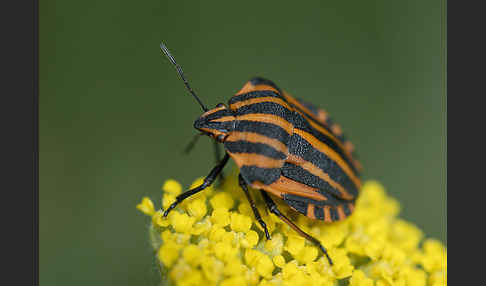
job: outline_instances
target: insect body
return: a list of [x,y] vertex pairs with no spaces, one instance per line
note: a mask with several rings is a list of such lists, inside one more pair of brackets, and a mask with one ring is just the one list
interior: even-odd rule
[[256,218],[263,228],[268,240],[270,235],[248,191],[248,186],[259,189],[269,210],[280,218],[300,234],[318,246],[333,264],[325,249],[318,240],[301,230],[280,212],[269,194],[280,198],[292,208],[310,218],[330,222],[342,220],[352,213],[361,183],[359,177],[361,166],[355,158],[353,145],[345,138],[339,126],[331,121],[326,112],[300,100],[295,99],[279,88],[271,81],[258,77],[253,78],[244,85],[242,89],[229,100],[228,105],[219,104],[211,110],[204,106],[189,86],[180,68],[162,43],[161,48],[175,66],[192,95],[196,98],[205,112],[193,123],[196,129],[222,143],[226,152],[224,157],[205,179],[203,184],[178,196],[177,200],[165,211],[164,217],[181,201],[211,185],[231,156],[239,168],[239,183],[250,203]]

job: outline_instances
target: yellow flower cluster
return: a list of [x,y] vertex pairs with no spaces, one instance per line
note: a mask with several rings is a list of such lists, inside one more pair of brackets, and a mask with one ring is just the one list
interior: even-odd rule
[[[169,214],[167,218],[162,217],[163,210],[156,211],[152,201],[145,197],[137,207],[141,212],[152,217],[150,236],[161,270],[162,278],[170,285],[342,285],[375,286],[388,285],[447,285],[447,250],[439,241],[432,239],[423,239],[423,234],[416,226],[397,217],[400,205],[393,199],[387,196],[382,186],[373,180],[364,183],[353,214],[344,221],[329,224],[300,215],[276,199],[280,209],[300,227],[321,241],[326,248],[335,265],[330,266],[327,260],[314,245],[308,242],[275,216],[267,211],[257,192],[252,193],[263,219],[266,223],[271,235],[271,241],[266,239],[261,227],[254,218],[251,208],[237,182],[237,175],[233,174],[217,187],[211,187],[187,199]],[[182,191],[182,186],[174,180],[167,180],[163,186],[162,208],[166,209]],[[201,178],[192,183],[191,188],[203,183]]]

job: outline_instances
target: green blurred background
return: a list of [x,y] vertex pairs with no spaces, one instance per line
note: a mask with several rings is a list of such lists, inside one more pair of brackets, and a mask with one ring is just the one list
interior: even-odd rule
[[356,145],[365,170],[364,178],[380,180],[389,192],[401,201],[403,217],[415,223],[429,235],[446,242],[446,130],[443,33],[444,13],[441,0],[427,1],[268,1],[75,1],[45,0],[40,3],[40,285],[157,285],[158,277],[147,235],[148,219],[134,208],[144,195],[151,196],[160,207],[160,187],[165,179],[175,178],[187,186],[196,177],[206,175],[214,163],[210,140],[204,137],[190,155],[182,155],[183,148],[196,132],[191,126],[202,110],[187,93],[173,68],[160,53],[159,42],[164,40],[185,71],[193,87],[208,106],[227,101],[253,75],[268,77],[295,96],[303,98],[327,109]]

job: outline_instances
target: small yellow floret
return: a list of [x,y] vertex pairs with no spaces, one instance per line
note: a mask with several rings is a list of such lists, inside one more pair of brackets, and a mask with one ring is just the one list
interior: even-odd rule
[[274,256],[273,259],[274,264],[279,267],[282,268],[284,267],[286,262],[285,263],[285,258],[281,255],[276,255],[278,256]]
[[145,214],[151,216],[155,213],[155,211],[153,203],[148,197],[143,197],[142,202],[137,205],[136,208]]
[[155,226],[162,227],[167,227],[170,223],[169,219],[163,218],[163,214],[162,211],[157,211],[152,217],[152,222]]
[[213,209],[224,208],[228,210],[232,208],[234,204],[234,200],[232,198],[228,193],[224,192],[220,192],[215,195],[210,199],[210,203],[213,208]]
[[189,245],[183,249],[183,257],[186,262],[193,267],[197,267],[204,259],[204,255],[203,252],[198,246],[194,245]]
[[264,246],[265,251],[266,251],[272,255],[279,255],[282,253],[284,244],[282,234],[278,233],[274,234],[273,234],[270,240],[266,240]]
[[352,286],[373,286],[374,284],[373,280],[367,277],[363,271],[361,270],[355,270],[349,282],[349,285]]
[[233,212],[230,217],[231,222],[230,225],[233,230],[239,232],[248,232],[250,229],[252,224],[252,220],[250,217]]
[[167,193],[171,194],[175,196],[179,195],[182,191],[182,187],[180,183],[174,180],[170,179],[168,180],[166,180],[161,188],[165,193]]
[[185,233],[190,233],[190,232],[195,221],[195,218],[191,217],[190,218],[187,214],[183,213],[174,212],[169,218],[172,225],[176,232]]
[[310,246],[304,246],[295,256],[296,260],[301,264],[305,264],[309,263],[313,261],[317,258],[318,254],[318,251],[316,247]]
[[263,255],[258,258],[258,259],[255,267],[258,273],[262,276],[266,278],[270,278],[272,276],[272,272],[274,268],[274,265],[272,261],[268,256]]
[[245,235],[245,237],[243,241],[242,240],[243,247],[248,248],[254,247],[258,242],[259,241],[259,237],[258,233],[252,230],[249,230]]
[[225,208],[218,208],[213,211],[211,215],[211,222],[216,226],[223,227],[229,224],[230,224],[230,212]]
[[305,243],[305,238],[296,235],[292,235],[290,236],[289,236],[285,244],[285,250],[286,250],[293,255],[297,255],[304,247]]
[[165,241],[163,245],[160,248],[158,254],[160,260],[166,267],[170,267],[176,260],[179,256],[179,252],[182,247],[183,246],[175,243],[176,242],[169,241]]
[[207,212],[207,208],[206,204],[204,200],[198,199],[199,200],[194,200],[190,202],[187,206],[187,210],[192,217],[194,217],[199,220],[205,216]]

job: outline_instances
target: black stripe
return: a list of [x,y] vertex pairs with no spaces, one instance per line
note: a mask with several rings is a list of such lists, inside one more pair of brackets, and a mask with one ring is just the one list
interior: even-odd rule
[[273,102],[260,102],[262,103],[257,103],[243,106],[234,111],[236,116],[240,116],[248,114],[269,114],[278,116],[284,119],[290,123],[293,121],[294,112],[277,103]]
[[358,191],[355,185],[348,176],[337,163],[328,157],[328,156],[316,149],[308,142],[303,138],[297,134],[293,134],[289,146],[289,153],[296,155],[312,163],[319,168],[324,172],[328,174],[330,178],[338,183],[345,189],[353,196],[357,196]]
[[[283,199],[288,205],[292,207],[296,210],[305,215],[307,214],[307,211],[310,199],[304,198],[296,196],[289,194],[283,194]],[[297,199],[293,198],[297,197]]]
[[232,153],[246,153],[257,154],[265,156],[274,159],[283,160],[288,156],[282,152],[277,150],[271,146],[263,143],[257,143],[241,140],[237,141],[227,141],[223,144],[227,150]]
[[253,86],[260,85],[268,85],[276,89],[280,92],[280,90],[274,82],[270,80],[260,77],[252,77],[254,78],[250,79],[251,84],[255,85]]
[[[296,112],[294,112],[294,116],[292,117],[293,121],[294,128],[300,129],[309,133],[318,139],[318,140],[327,145],[337,153],[338,153],[340,157],[344,160],[356,175],[360,174],[356,169],[354,165],[351,161],[349,157],[345,154],[345,150],[341,148],[329,137],[320,132],[316,129],[310,125],[306,119]],[[332,132],[329,133],[333,134]]]
[[332,207],[330,208],[330,212],[331,220],[333,221],[337,221],[339,220],[339,216],[337,212],[336,208]]
[[297,101],[310,111],[310,113],[316,115],[314,116],[318,116],[318,113],[320,109],[314,105],[303,100],[299,98],[296,98]]
[[239,95],[234,96],[228,101],[228,105],[231,105],[238,102],[244,101],[255,98],[268,97],[273,97],[280,98],[285,101],[285,99],[275,92],[270,90],[260,90],[258,91],[253,91]]
[[235,131],[244,132],[251,132],[259,134],[279,141],[285,145],[288,145],[290,138],[290,136],[285,129],[275,124],[263,122],[256,121],[242,120],[236,120]]
[[315,206],[314,211],[314,216],[318,219],[323,220],[325,219],[324,212],[323,208],[318,206]]
[[282,168],[282,173],[284,176],[296,181],[303,183],[307,185],[318,189],[319,193],[329,198],[329,194],[339,198],[340,192],[324,180],[319,177],[312,174],[301,167],[290,163],[286,162]]
[[343,208],[343,210],[346,216],[349,216],[351,214],[351,210],[349,208],[347,204],[342,204]]
[[256,181],[258,181],[266,185],[270,185],[276,181],[280,178],[281,172],[279,168],[262,168],[254,166],[242,166],[240,169],[240,173],[247,184],[251,184]]
[[321,201],[305,197],[292,194],[283,194],[283,197],[284,201],[292,201],[303,202],[307,204],[313,204],[317,206],[323,206],[328,204],[328,201]]
[[216,112],[210,114],[204,117],[203,118],[209,121],[220,118],[228,116],[232,116],[233,115],[231,110],[227,109],[223,109],[225,110],[220,110]]

